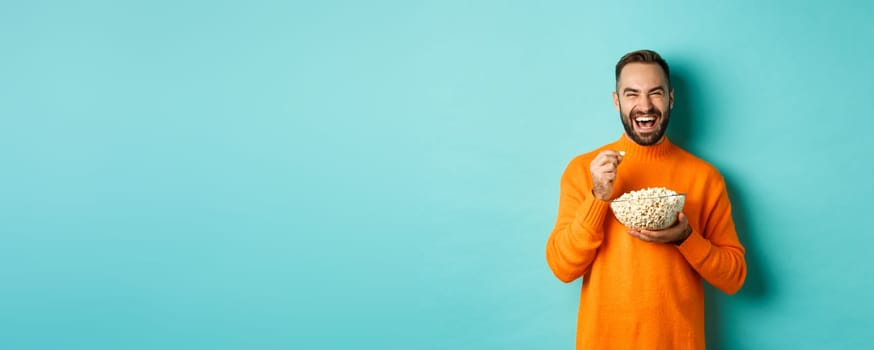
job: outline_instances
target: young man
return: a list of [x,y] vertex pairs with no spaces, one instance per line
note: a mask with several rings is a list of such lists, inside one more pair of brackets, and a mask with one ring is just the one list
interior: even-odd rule
[[[732,294],[740,289],[746,277],[744,250],[737,237],[724,181],[716,168],[670,142],[665,134],[674,100],[668,64],[654,51],[641,50],[625,54],[616,65],[616,88],[612,99],[626,131],[619,140],[574,158],[567,167],[562,177],[557,221],[547,241],[546,259],[555,276],[567,283],[583,277],[578,319],[576,349],[705,349],[703,279],[727,294]],[[618,222],[609,208],[609,201],[624,193],[650,187],[664,187],[686,195],[685,207],[672,227],[657,231],[630,229]]]

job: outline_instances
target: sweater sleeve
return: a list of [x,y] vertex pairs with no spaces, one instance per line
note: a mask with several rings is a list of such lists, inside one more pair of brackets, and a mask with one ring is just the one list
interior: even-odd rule
[[693,233],[679,246],[679,250],[690,264],[704,279],[717,288],[728,294],[734,294],[742,287],[747,273],[747,268],[744,256],[745,250],[739,241],[731,214],[731,207],[723,179],[719,177],[718,184],[711,187],[716,197],[715,203],[707,210],[703,211],[704,216],[701,221],[700,227],[693,227]]
[[561,183],[558,216],[556,223],[548,239],[546,249],[546,259],[552,271],[559,280],[566,282],[572,282],[584,274],[589,270],[604,237],[603,226],[604,220],[609,208],[609,203],[598,199],[592,195],[590,181],[586,176],[585,168],[578,163],[572,160],[562,176]]

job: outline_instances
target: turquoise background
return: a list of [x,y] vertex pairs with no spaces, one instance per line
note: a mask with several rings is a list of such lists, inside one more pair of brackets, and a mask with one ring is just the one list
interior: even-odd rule
[[746,245],[749,275],[744,289],[730,298],[709,288],[707,335],[710,349],[852,349],[868,347],[874,339],[871,218],[874,77],[873,2],[736,1],[728,3],[681,2],[365,1],[77,1],[3,2],[0,13],[0,349],[572,349],[580,280],[566,286],[554,277],[545,263],[545,242],[555,220],[560,174],[571,157],[617,139],[622,129],[610,97],[615,61],[628,50],[657,49],[672,64],[677,101],[670,133],[672,140],[720,167],[728,183],[742,242]]

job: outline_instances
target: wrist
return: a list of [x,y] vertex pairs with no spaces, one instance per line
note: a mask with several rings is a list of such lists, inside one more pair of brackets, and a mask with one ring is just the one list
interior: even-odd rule
[[592,196],[597,199],[605,202],[609,202],[610,201],[609,196],[603,196],[603,197],[600,195],[593,189],[591,192]]
[[691,235],[692,231],[691,227],[687,226],[686,230],[684,230],[683,235],[681,238],[672,242],[674,245],[679,246],[683,244],[688,238]]

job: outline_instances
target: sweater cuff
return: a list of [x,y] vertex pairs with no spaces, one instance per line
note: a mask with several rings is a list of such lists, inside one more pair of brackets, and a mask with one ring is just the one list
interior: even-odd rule
[[694,230],[678,248],[685,258],[694,266],[698,266],[710,253],[712,246],[711,242],[695,231]]
[[603,224],[607,213],[610,207],[610,202],[600,200],[591,196],[586,196],[578,209],[575,221],[575,225],[589,228],[588,232],[594,232],[603,234]]

